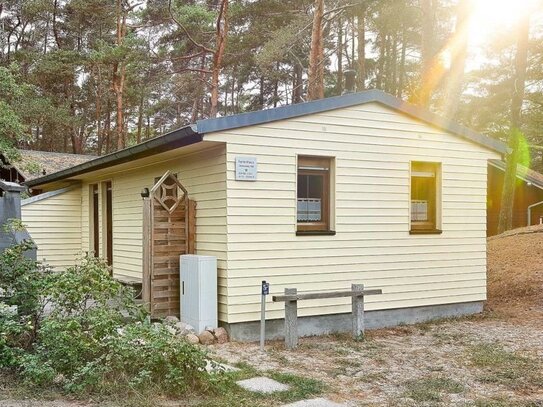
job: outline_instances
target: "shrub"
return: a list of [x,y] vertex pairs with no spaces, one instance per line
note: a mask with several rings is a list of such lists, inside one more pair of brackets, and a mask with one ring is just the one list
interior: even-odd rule
[[[141,306],[136,304],[133,291],[125,287],[111,277],[107,265],[100,259],[85,257],[78,264],[62,272],[54,273],[35,262],[24,258],[25,247],[19,244],[0,255],[0,287],[11,294],[5,303],[0,303],[0,366],[15,368],[24,379],[34,386],[59,386],[69,392],[91,392],[105,394],[113,392],[143,391],[147,388],[157,388],[168,394],[179,395],[192,387],[210,387],[219,376],[210,376],[205,368],[210,361],[201,349],[176,336],[161,323],[152,323]],[[48,313],[42,312],[48,303]]]
[[[0,255],[0,367],[12,366],[15,361],[15,356],[31,347],[35,339],[46,304],[43,295],[52,277],[51,270],[24,256],[25,252],[33,248],[34,244],[30,241],[24,241],[7,249]],[[9,229],[17,225],[8,224]]]

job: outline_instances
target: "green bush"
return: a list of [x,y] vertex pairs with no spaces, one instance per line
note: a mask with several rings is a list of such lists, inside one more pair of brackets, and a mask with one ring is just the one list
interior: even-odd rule
[[[29,349],[35,341],[40,322],[42,318],[46,304],[43,294],[50,283],[52,276],[51,270],[28,258],[23,254],[34,247],[32,241],[26,241],[5,250],[0,257],[0,366],[12,366],[16,361],[16,356]],[[6,227],[17,227],[10,224]]]
[[208,374],[205,368],[210,361],[201,349],[176,336],[161,323],[152,323],[141,306],[136,304],[133,291],[125,287],[111,277],[107,266],[102,260],[91,257],[84,257],[79,264],[61,272],[54,273],[37,263],[24,258],[25,246],[16,246],[0,255],[0,287],[8,294],[0,307],[0,366],[15,369],[30,385],[47,387],[58,386],[71,393],[89,392],[103,394],[127,391],[144,391],[151,388],[173,395],[179,395],[192,388],[210,388],[220,376]]

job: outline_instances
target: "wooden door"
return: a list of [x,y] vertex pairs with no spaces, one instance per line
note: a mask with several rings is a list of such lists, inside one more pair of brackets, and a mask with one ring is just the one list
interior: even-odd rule
[[180,255],[194,253],[194,242],[195,202],[190,200],[186,190],[174,174],[168,171],[157,181],[151,190],[148,198],[144,198],[144,221],[143,230],[144,236],[143,299],[148,306],[153,318],[165,317],[171,315],[180,317],[180,292],[179,265]]

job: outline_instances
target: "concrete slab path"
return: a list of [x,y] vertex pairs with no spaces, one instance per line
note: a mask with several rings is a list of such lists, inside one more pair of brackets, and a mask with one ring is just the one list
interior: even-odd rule
[[324,398],[314,398],[316,399],[303,400],[288,404],[282,407],[347,407],[347,405],[343,404],[336,403]]
[[280,391],[286,391],[291,387],[287,385],[266,377],[255,377],[249,379],[243,380],[236,382],[239,386],[249,391],[267,394],[269,394]]

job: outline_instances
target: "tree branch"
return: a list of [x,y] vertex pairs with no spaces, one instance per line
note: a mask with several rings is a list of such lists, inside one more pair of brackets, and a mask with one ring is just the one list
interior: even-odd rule
[[194,44],[194,46],[198,47],[206,51],[207,52],[213,53],[216,51],[196,41],[190,34],[186,28],[174,15],[172,8],[172,1],[170,0],[168,2],[168,10],[171,18],[176,24],[185,34],[190,41]]

